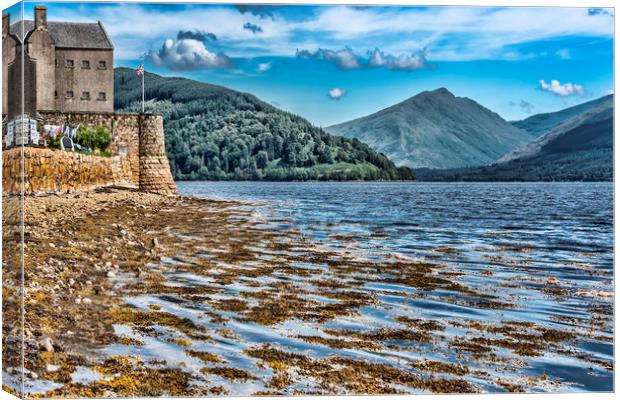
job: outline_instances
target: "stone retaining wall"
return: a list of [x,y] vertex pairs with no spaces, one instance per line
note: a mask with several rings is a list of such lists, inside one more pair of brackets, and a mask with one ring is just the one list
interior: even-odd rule
[[[65,193],[88,190],[111,185],[132,185],[132,179],[131,166],[127,158],[119,156],[109,157],[95,156],[57,150],[25,147],[23,163],[24,171],[24,194],[49,193]],[[20,193],[21,177],[21,148],[15,148],[3,151],[3,192],[8,193]]]
[[114,154],[125,155],[130,161],[133,175],[132,180],[137,186],[139,179],[139,137],[140,123],[139,114],[135,113],[97,113],[93,112],[65,113],[54,111],[40,111],[44,124],[56,125],[67,124],[73,127],[82,124],[91,127],[104,126],[112,133],[112,142],[108,150]]
[[[28,155],[25,161],[28,166],[25,185],[27,194],[39,191],[61,192],[83,190],[108,184],[123,183],[134,184],[144,191],[166,194],[176,194],[176,189],[166,155],[162,116],[158,114],[82,112],[76,113],[65,113],[54,111],[38,111],[43,118],[39,123],[55,125],[67,124],[73,127],[82,124],[91,127],[104,126],[112,133],[112,142],[108,150],[117,155],[109,159],[104,157],[86,156],[75,153],[58,152],[47,150],[48,155],[39,151],[45,149],[26,148]],[[3,189],[5,193],[19,193],[19,161],[15,158],[19,153],[19,149],[3,150]]]

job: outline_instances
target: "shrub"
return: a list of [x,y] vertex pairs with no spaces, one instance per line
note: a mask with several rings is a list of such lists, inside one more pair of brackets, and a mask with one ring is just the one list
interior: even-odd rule
[[94,150],[97,149],[103,152],[108,148],[112,141],[111,134],[107,128],[101,126],[94,128],[89,127],[82,125],[78,128],[76,136],[76,143],[90,148]]

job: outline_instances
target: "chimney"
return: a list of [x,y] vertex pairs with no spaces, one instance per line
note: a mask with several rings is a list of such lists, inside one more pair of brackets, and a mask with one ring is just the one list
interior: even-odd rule
[[4,37],[8,35],[9,34],[10,18],[10,14],[8,13],[6,13],[2,15],[2,36]]
[[35,9],[35,29],[41,28],[46,29],[47,29],[47,15],[46,6],[40,5],[36,5],[34,11]]

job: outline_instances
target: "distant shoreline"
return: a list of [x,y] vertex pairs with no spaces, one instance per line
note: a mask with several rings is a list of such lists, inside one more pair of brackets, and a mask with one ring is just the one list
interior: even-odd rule
[[577,180],[555,181],[490,181],[458,180],[451,181],[447,180],[405,180],[401,181],[397,180],[378,180],[374,181],[352,180],[341,181],[335,180],[291,180],[287,181],[279,180],[175,180],[175,183],[182,182],[197,182],[220,183],[237,183],[241,182],[246,183],[326,183],[336,183],[349,184],[353,183],[360,184],[376,184],[380,183],[391,184],[405,183],[409,184],[414,183],[494,183],[498,184],[513,183],[614,183],[613,179],[611,180],[599,180],[589,181]]

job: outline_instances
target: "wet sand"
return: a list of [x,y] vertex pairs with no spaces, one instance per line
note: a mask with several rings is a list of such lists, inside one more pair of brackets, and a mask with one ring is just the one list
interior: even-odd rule
[[[495,293],[470,284],[472,278],[483,279],[495,271],[464,271],[442,261],[442,256],[455,252],[450,248],[436,248],[437,256],[414,259],[378,249],[361,253],[348,246],[356,237],[332,236],[328,247],[307,238],[295,229],[278,229],[254,213],[252,204],[144,194],[122,189],[111,189],[87,194],[32,197],[26,199],[26,391],[34,397],[167,396],[220,395],[434,393],[505,391],[573,391],[561,380],[551,378],[535,365],[554,359],[578,360],[590,366],[594,377],[612,369],[613,364],[593,351],[585,353],[579,343],[588,342],[611,344],[613,300],[609,292],[577,291],[556,280],[513,275]],[[509,312],[519,308],[517,291],[526,296],[530,291],[582,302],[590,316],[550,325],[529,321]],[[19,325],[18,271],[6,267],[3,281],[5,390],[17,390]],[[472,318],[432,318],[418,310],[433,303],[470,311]],[[499,317],[490,322],[475,316],[493,310]],[[506,257],[501,251],[489,251],[489,257]]]

